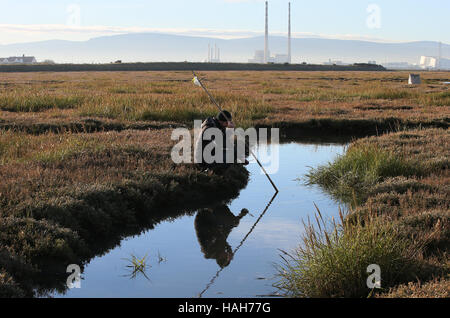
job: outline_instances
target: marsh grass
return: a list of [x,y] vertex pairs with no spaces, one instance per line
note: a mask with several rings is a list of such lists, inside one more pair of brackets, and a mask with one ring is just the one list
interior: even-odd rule
[[84,99],[83,97],[70,95],[66,96],[55,96],[44,93],[32,93],[30,94],[12,94],[0,95],[0,109],[2,110],[14,112],[39,112],[50,109],[60,109],[60,110],[77,108],[79,106],[83,103]]
[[[393,120],[407,126],[448,126],[445,106],[450,105],[448,87],[440,83],[444,75],[438,72],[423,73],[424,81],[432,83],[412,87],[406,85],[408,74],[401,72],[282,72],[202,72],[201,76],[210,91],[224,109],[232,109],[236,124],[245,128],[260,125],[296,125],[310,129],[310,121],[325,120],[327,124],[322,126],[318,121],[314,128],[353,131],[357,130],[374,131],[394,130],[390,126]],[[120,123],[138,121],[166,121],[192,125],[193,118],[201,120],[218,112],[201,89],[192,85],[190,72],[82,72],[78,73],[48,73],[24,75],[20,74],[4,74],[5,86],[0,86],[0,110],[6,110],[5,127],[16,125],[18,130],[23,125],[24,129],[35,131],[32,127],[47,124],[50,118],[63,118],[67,122],[78,122],[86,117],[102,121],[114,120]],[[339,125],[342,120],[356,125]],[[34,113],[27,117],[21,113]],[[360,122],[365,122],[365,127],[360,126]]]
[[151,93],[156,94],[174,94],[174,91],[171,90],[166,88],[156,87],[150,90]]
[[434,92],[427,94],[418,94],[418,95],[417,99],[419,103],[423,105],[438,106],[449,106],[450,104],[450,91],[445,91],[441,92]]
[[95,153],[103,151],[112,146],[101,141],[101,138],[91,138],[87,136],[69,133],[70,132],[59,134],[48,133],[37,136],[31,136],[25,133],[16,133],[9,131],[0,131],[0,165],[15,163],[37,162],[46,163],[56,162],[65,160],[76,154],[87,152]]
[[382,270],[381,277],[381,286],[383,290],[414,278],[415,269],[414,260],[420,252],[420,246],[412,245],[410,241],[401,236],[393,225],[377,217],[370,216],[356,224],[351,224],[346,221],[344,215],[340,211],[340,222],[329,224],[323,219],[318,208],[315,225],[309,221],[305,225],[305,231],[302,244],[292,253],[282,251],[282,264],[278,266],[278,281],[275,285],[284,296],[291,297],[322,298],[335,297],[367,297],[374,292],[367,287],[367,269],[370,264],[378,264]]
[[377,297],[394,298],[450,298],[450,276],[445,278],[437,278],[429,282],[420,282],[415,283],[411,282],[391,289],[388,293],[379,296]]
[[363,92],[359,95],[361,99],[369,100],[374,99],[379,100],[377,99],[391,100],[402,99],[406,99],[412,97],[411,93],[403,89],[382,88],[378,88],[378,89],[371,90]]
[[377,184],[388,177],[422,175],[425,170],[418,162],[406,159],[382,149],[376,145],[370,144],[358,143],[351,146],[344,155],[340,156],[331,163],[310,170],[306,177],[308,185],[318,184],[338,199],[348,203],[354,203],[355,199],[358,204],[364,201],[369,190]]
[[[121,119],[135,121],[173,121],[193,125],[193,120],[203,120],[218,113],[218,109],[212,104],[207,95],[197,91],[186,96],[167,94],[160,90],[158,94],[162,96],[156,97],[151,95],[143,97],[132,97],[128,95],[121,95],[113,98],[106,96],[96,96],[88,103],[79,108],[80,115],[85,116],[105,117],[115,119]],[[220,93],[214,96],[223,109],[227,109],[233,112],[235,121],[238,125],[245,127],[256,120],[267,117],[273,110],[272,106],[263,100],[259,101],[245,96],[238,96],[228,93]]]
[[110,88],[108,91],[112,94],[135,94],[138,92],[136,88],[135,87],[125,86],[118,86],[116,87]]
[[0,298],[13,298],[26,297],[25,293],[8,273],[4,271],[0,271]]
[[[431,129],[417,129],[357,140],[349,147],[346,153],[327,165],[311,170],[308,176],[309,182],[319,184],[336,197],[354,203],[347,217],[340,214],[340,223],[327,227],[319,214],[315,226],[308,222],[303,243],[292,255],[285,253],[284,262],[279,271],[280,281],[278,285],[288,296],[299,297],[366,297],[370,291],[362,289],[363,279],[369,276],[364,271],[365,262],[381,265],[382,287],[383,297],[395,295],[441,295],[448,283],[445,278],[449,275],[448,259],[450,224],[449,214],[448,181],[449,134],[447,130]],[[437,277],[443,279],[425,285],[433,287],[422,288],[415,281],[424,282]],[[402,283],[407,284],[394,289],[388,289]]]

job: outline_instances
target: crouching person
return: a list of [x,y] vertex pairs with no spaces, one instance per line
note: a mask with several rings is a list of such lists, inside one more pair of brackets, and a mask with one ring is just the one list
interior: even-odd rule
[[227,133],[227,128],[233,129],[235,126],[232,120],[232,116],[230,112],[224,110],[214,117],[210,117],[205,120],[202,125],[200,134],[197,138],[195,150],[195,162],[205,167],[214,167],[237,163],[248,165],[249,162],[245,159],[245,151],[243,158],[238,158],[238,153],[234,138],[234,132],[230,130]]

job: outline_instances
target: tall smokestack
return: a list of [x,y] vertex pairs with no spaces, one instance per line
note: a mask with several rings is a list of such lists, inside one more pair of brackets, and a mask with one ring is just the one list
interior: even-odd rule
[[290,65],[292,60],[291,49],[291,4],[289,1],[288,12],[288,16],[289,14],[288,21],[288,62]]
[[266,1],[265,4],[265,39],[264,58],[264,63],[268,63],[269,59],[268,37],[269,37],[268,30],[268,1]]
[[209,43],[208,46],[208,58],[207,62],[210,63],[211,61],[211,48]]

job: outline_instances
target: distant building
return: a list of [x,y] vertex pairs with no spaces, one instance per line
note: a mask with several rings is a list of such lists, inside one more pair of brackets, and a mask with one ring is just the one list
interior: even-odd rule
[[[271,63],[280,64],[289,63],[289,55],[287,54],[276,54],[274,58],[270,55],[270,51],[268,51],[268,54],[267,63]],[[265,62],[265,54],[264,50],[256,50],[255,53],[254,58],[248,60],[248,63],[264,64]]]
[[209,43],[208,45],[208,57],[206,61],[208,63],[221,63],[220,54],[220,47],[219,49],[215,44],[213,49]]
[[339,60],[332,60],[330,58],[328,62],[324,62],[323,65],[349,65]]
[[2,65],[9,64],[36,64],[37,62],[37,60],[32,56],[27,56],[23,55],[22,57],[14,57],[4,58],[0,58],[0,64],[4,64]]
[[420,61],[420,63],[419,63],[422,68],[437,68],[438,64],[438,58],[434,57],[426,56],[421,56]]
[[449,70],[450,68],[450,59],[436,57],[430,56],[421,56],[419,66],[423,69],[438,69]]
[[[264,50],[256,50],[253,59],[249,59],[248,62],[251,63],[261,64],[264,63],[264,57],[265,53]],[[269,54],[268,52],[269,56],[270,56],[270,51]]]

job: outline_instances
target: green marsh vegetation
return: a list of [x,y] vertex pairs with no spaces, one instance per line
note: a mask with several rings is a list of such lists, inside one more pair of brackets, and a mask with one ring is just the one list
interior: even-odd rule
[[420,165],[416,160],[412,160],[385,150],[378,146],[373,144],[356,143],[349,148],[344,155],[339,157],[333,162],[327,165],[318,167],[310,172],[307,176],[308,184],[318,184],[337,198],[347,203],[360,203],[366,199],[368,189],[373,187],[378,183],[390,177],[403,176],[422,176],[425,172],[425,168]]
[[315,223],[305,224],[306,233],[303,237],[303,243],[292,253],[283,251],[283,262],[278,268],[279,281],[276,285],[285,296],[291,297],[324,298],[334,297],[343,298],[363,297],[369,295],[370,291],[367,287],[367,267],[372,264],[378,264],[382,270],[382,287],[387,288],[416,278],[417,269],[414,263],[414,257],[420,253],[420,246],[412,244],[398,233],[393,226],[374,217],[365,218],[356,224],[347,222],[342,213],[339,223],[328,224],[321,218],[319,210]]
[[[346,153],[329,164],[312,169],[306,177],[308,183],[320,185],[339,201],[352,205],[347,216],[342,215],[338,223],[327,224],[321,217],[319,212],[314,225],[308,222],[302,244],[292,253],[286,252],[278,271],[279,281],[276,286],[287,296],[296,297],[363,297],[374,296],[388,297],[408,294],[434,297],[438,295],[448,295],[448,281],[450,273],[450,262],[448,256],[450,243],[449,154],[450,135],[447,130],[433,129],[418,129],[358,140],[351,144]],[[373,291],[366,288],[367,266],[378,263],[382,272],[382,289]]]

